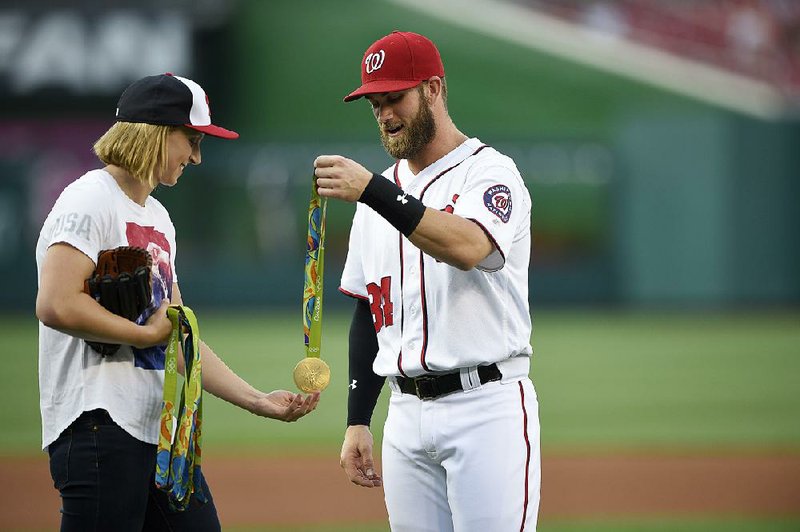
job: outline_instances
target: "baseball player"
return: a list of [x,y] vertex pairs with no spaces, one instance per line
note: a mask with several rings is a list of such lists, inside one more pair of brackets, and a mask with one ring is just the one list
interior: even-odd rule
[[[350,481],[362,487],[383,486],[392,531],[471,532],[535,530],[540,490],[540,453],[537,397],[529,373],[531,323],[528,302],[531,198],[513,161],[476,138],[469,138],[457,129],[448,114],[445,75],[439,52],[428,38],[411,32],[393,32],[369,46],[361,63],[362,85],[343,99],[348,102],[365,96],[371,106],[385,150],[398,161],[380,175],[341,155],[323,155],[314,160],[319,195],[357,203],[340,290],[357,301],[350,332],[348,417],[340,463]],[[386,378],[392,391],[381,451],[383,478],[376,472],[369,421]]]
[[[154,477],[165,372],[165,345],[173,328],[166,314],[168,304],[183,304],[177,281],[175,228],[165,207],[150,195],[157,185],[175,186],[188,165],[201,164],[201,144],[204,134],[231,139],[239,135],[211,123],[207,95],[195,81],[167,74],[142,78],[129,86],[118,100],[117,121],[93,146],[104,167],[87,172],[64,189],[44,223],[35,251],[40,283],[35,307],[39,325],[39,375],[43,446],[49,453],[52,479],[62,498],[61,531],[122,531],[163,530],[208,531],[221,530],[216,509],[206,482],[201,480],[207,503],[193,497],[187,510],[179,512],[170,507],[166,493],[155,488]],[[152,300],[135,322],[113,313],[83,291],[84,280],[92,276],[100,251],[128,246],[146,249],[152,258]],[[304,395],[281,390],[265,393],[254,388],[229,369],[207,345],[201,342],[204,389],[257,415],[292,422],[315,409],[320,394]],[[121,344],[119,349],[104,355],[92,348],[91,343]],[[183,357],[178,357],[178,370],[183,371]]]

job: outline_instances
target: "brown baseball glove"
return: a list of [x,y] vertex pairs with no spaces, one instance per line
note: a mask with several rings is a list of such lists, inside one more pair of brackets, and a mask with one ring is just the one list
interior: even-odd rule
[[[109,311],[132,321],[136,320],[150,303],[152,295],[151,275],[152,259],[149,252],[144,249],[136,247],[124,246],[101,251],[98,257],[97,266],[92,276],[84,282],[84,291],[91,296]],[[86,341],[88,345],[103,356],[113,355],[119,349],[120,345]]]

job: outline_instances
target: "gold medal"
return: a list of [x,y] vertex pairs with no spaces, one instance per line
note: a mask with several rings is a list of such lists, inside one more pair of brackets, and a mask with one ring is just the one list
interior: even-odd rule
[[328,386],[330,379],[330,369],[326,362],[317,357],[308,357],[301,360],[295,367],[293,373],[294,381],[300,390],[306,393],[310,393],[323,390]]

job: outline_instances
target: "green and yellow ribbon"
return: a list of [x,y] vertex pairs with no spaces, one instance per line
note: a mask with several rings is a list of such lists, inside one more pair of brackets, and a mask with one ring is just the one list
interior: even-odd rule
[[306,349],[306,357],[321,357],[321,333],[324,267],[324,245],[326,221],[327,198],[322,201],[315,186],[313,186],[308,212],[308,229],[305,259],[305,273],[303,303],[303,315],[304,341]]
[[[166,313],[173,327],[166,351],[163,399],[156,463],[155,485],[167,493],[171,507],[181,511],[187,508],[192,495],[202,502],[207,500],[202,488],[201,454],[202,418],[202,369],[200,353],[200,339],[198,323],[192,310],[185,306],[170,306]],[[177,368],[177,355],[179,343],[182,348],[185,364],[184,385],[181,390],[176,418]],[[172,434],[176,427],[178,433]]]

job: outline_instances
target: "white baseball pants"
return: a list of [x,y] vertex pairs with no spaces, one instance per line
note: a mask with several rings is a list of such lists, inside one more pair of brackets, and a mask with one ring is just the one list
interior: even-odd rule
[[533,383],[526,377],[518,381],[487,383],[475,389],[424,401],[412,395],[400,393],[393,387],[383,438],[382,453],[382,469],[385,497],[392,532],[488,532],[535,531],[537,521],[541,482],[538,402]]

